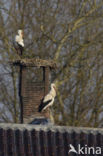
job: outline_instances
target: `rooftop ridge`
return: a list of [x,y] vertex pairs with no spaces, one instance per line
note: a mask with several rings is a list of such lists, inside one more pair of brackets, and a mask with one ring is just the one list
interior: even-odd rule
[[89,133],[95,134],[99,133],[103,134],[103,128],[97,128],[81,127],[74,127],[64,126],[60,126],[46,125],[48,126],[42,125],[37,125],[25,124],[21,124],[5,123],[0,123],[0,129],[9,130],[7,129],[16,130],[20,130],[22,131],[27,130],[32,131],[30,130],[43,131],[47,131],[58,132],[58,131],[62,133],[62,132],[73,133],[73,132],[80,133],[84,133],[89,134],[87,133],[91,134]]

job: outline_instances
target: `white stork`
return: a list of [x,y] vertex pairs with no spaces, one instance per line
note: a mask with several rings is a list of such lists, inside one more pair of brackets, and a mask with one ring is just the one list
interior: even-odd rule
[[22,30],[18,30],[18,35],[16,35],[15,40],[15,41],[17,44],[17,46],[15,47],[17,51],[18,54],[21,55],[22,55],[24,47],[23,35],[23,31]]
[[39,112],[43,111],[44,110],[50,106],[52,106],[54,102],[54,98],[56,97],[56,88],[54,83],[51,84],[51,89],[49,93],[44,97],[42,102],[39,107]]

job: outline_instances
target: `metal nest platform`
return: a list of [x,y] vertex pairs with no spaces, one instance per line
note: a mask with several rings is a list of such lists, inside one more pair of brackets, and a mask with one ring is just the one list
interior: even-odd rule
[[33,59],[25,58],[23,59],[16,59],[11,62],[10,63],[14,65],[30,66],[37,67],[50,67],[52,69],[56,69],[57,67],[57,65],[55,61],[51,60],[45,60],[37,58],[31,58]]
[[53,124],[50,119],[45,118],[41,118],[39,117],[37,118],[36,118],[31,122],[28,124],[37,125],[49,125],[53,126]]

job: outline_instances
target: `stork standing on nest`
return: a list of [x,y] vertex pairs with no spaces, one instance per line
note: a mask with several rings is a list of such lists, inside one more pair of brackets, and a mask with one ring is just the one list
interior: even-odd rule
[[19,29],[18,31],[18,35],[16,35],[15,40],[15,41],[17,44],[15,47],[16,51],[17,49],[17,54],[22,55],[23,54],[24,46],[23,33],[23,31]]
[[49,107],[53,105],[55,97],[56,97],[56,87],[54,83],[51,84],[51,89],[49,93],[43,98],[42,102],[39,107],[39,112],[41,112]]

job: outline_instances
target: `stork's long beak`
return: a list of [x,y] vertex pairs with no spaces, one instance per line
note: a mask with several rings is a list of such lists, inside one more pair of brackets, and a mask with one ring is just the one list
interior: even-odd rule
[[54,85],[53,87],[55,91],[56,93],[57,91],[55,86]]

